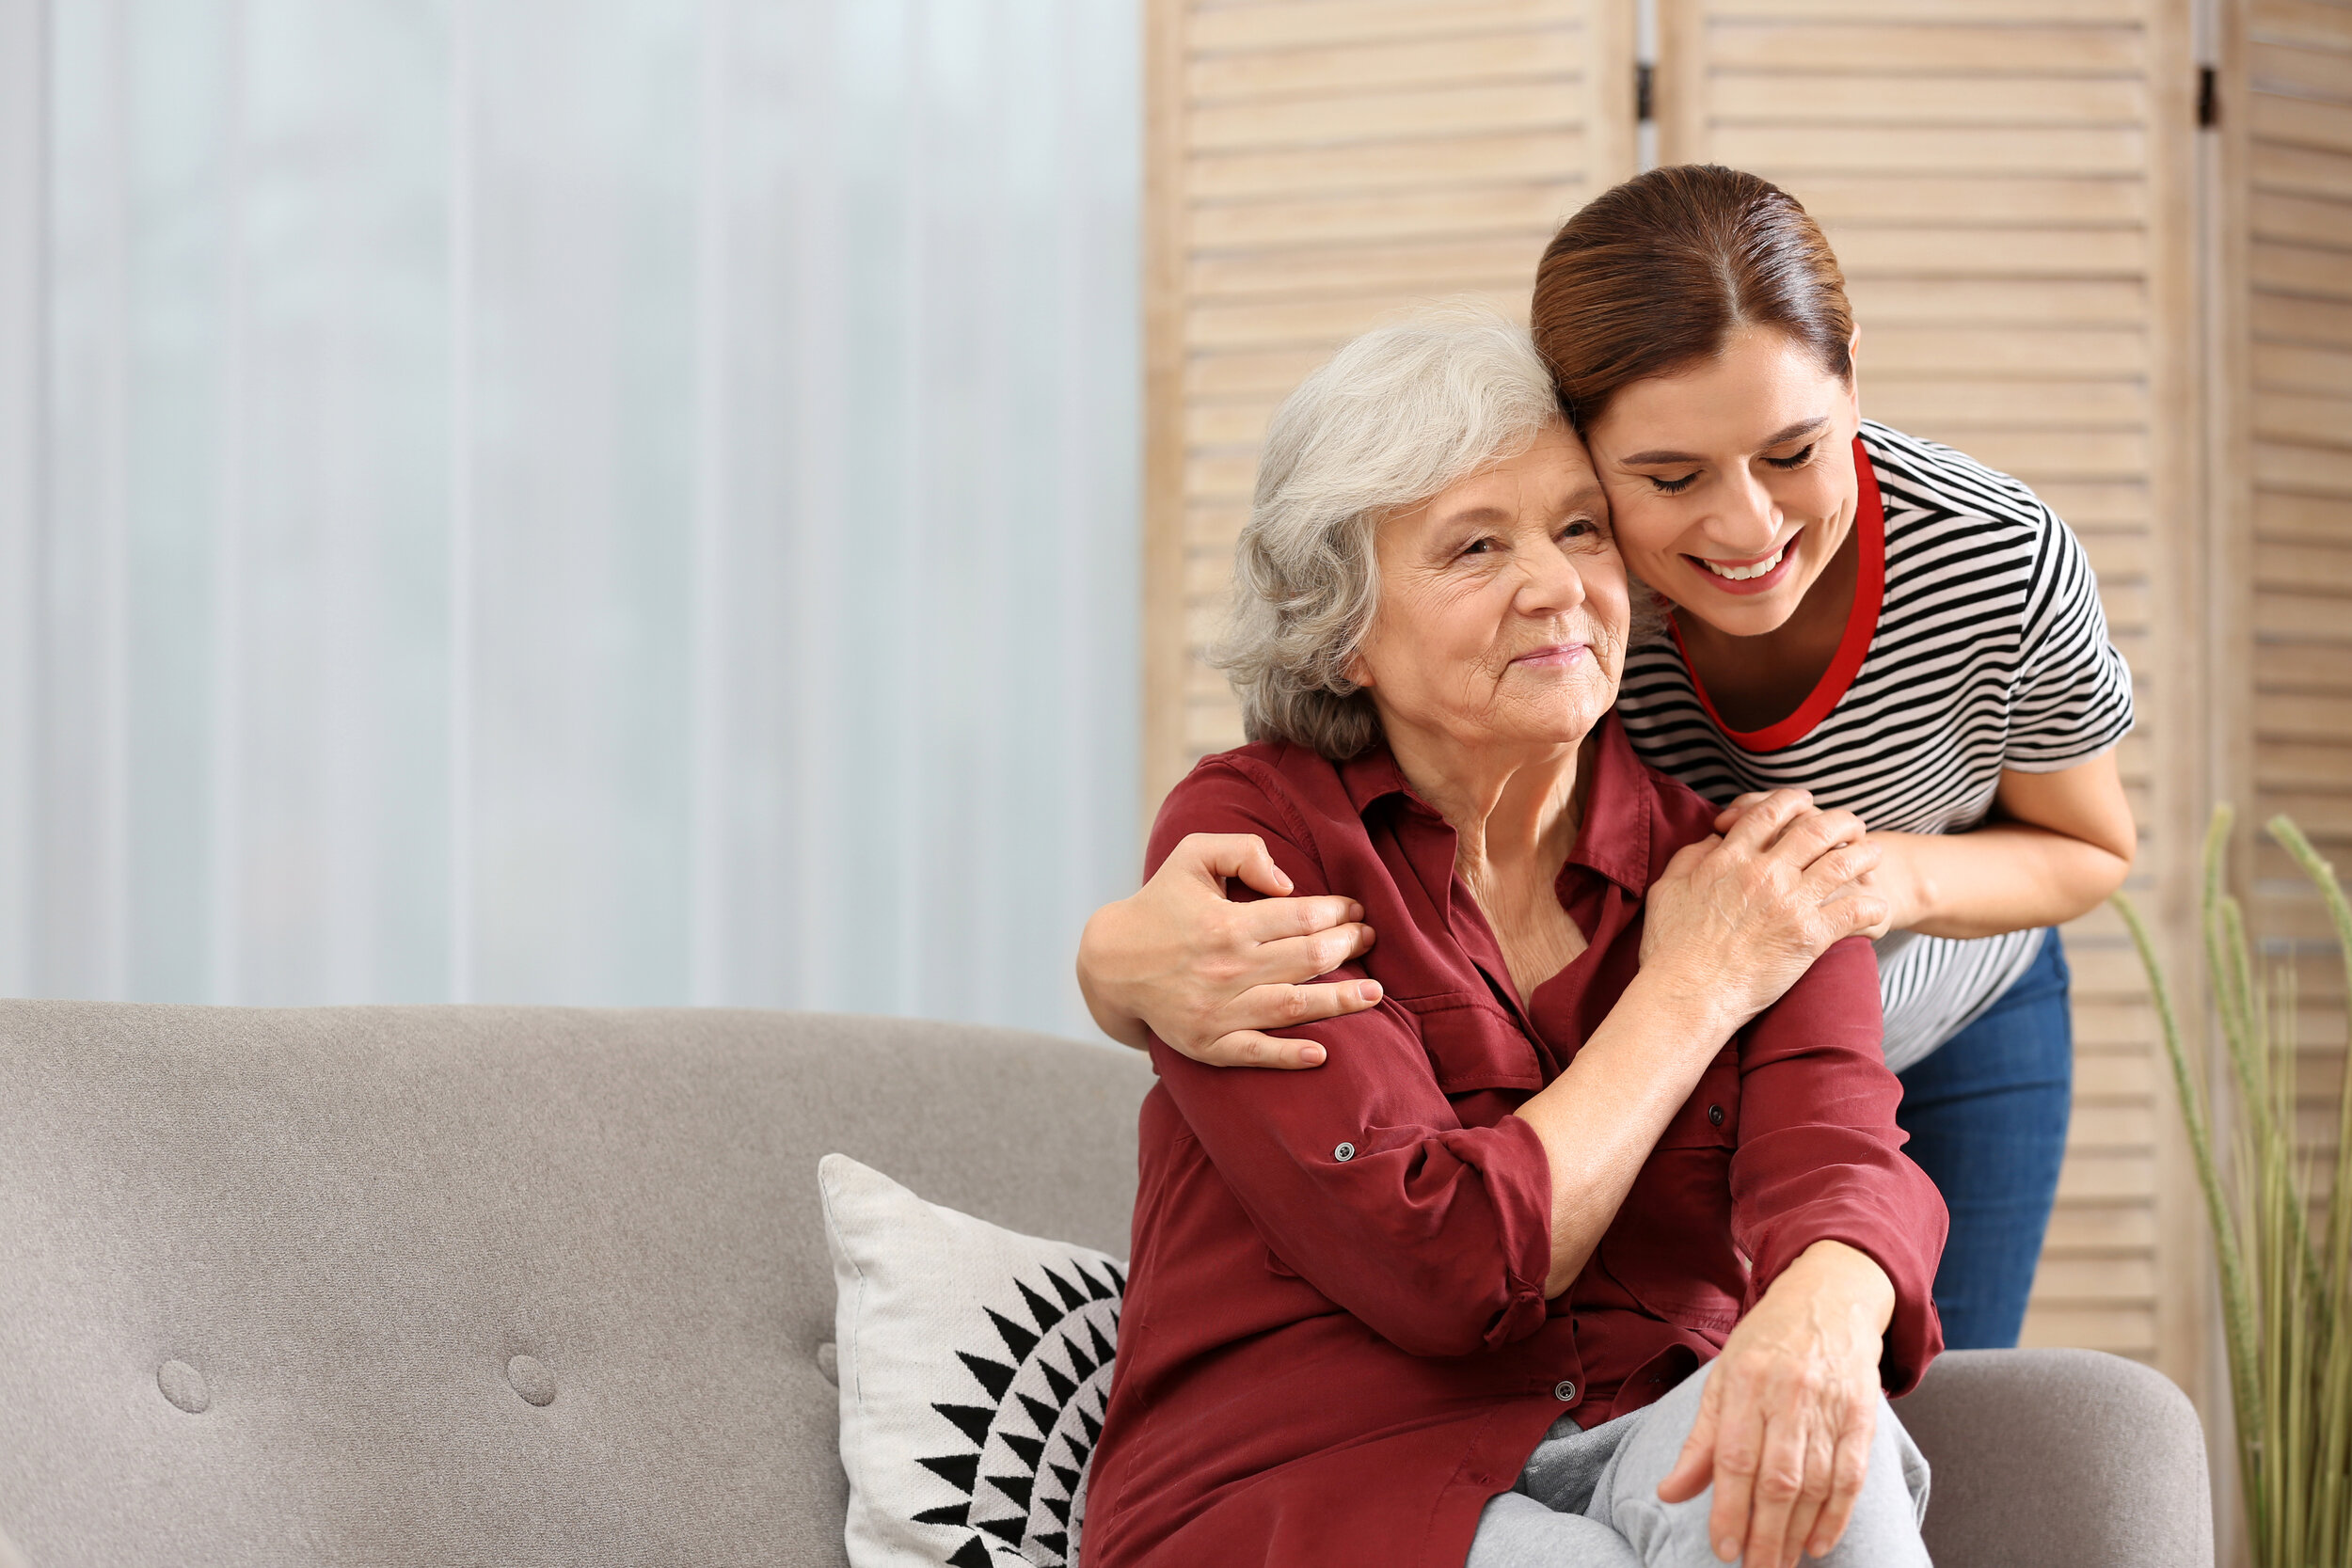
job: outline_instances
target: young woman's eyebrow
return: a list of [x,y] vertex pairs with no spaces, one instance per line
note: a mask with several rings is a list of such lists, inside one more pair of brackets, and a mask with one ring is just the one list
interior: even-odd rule
[[[1759,444],[1758,450],[1768,450],[1819,432],[1829,423],[1827,416],[1818,416],[1788,425]],[[1649,466],[1702,462],[1698,455],[1680,451],[1654,450],[1621,457],[1618,461],[1628,466]]]

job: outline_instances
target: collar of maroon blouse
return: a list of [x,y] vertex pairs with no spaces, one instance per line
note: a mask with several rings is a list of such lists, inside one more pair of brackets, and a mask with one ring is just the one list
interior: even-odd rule
[[1348,800],[1375,835],[1381,817],[1386,816],[1415,879],[1486,979],[1491,991],[1543,1055],[1543,1082],[1565,1066],[1550,1050],[1550,1040],[1576,1041],[1577,1030],[1561,1030],[1551,994],[1583,968],[1587,958],[1609,950],[1635,916],[1660,866],[1653,863],[1655,784],[1633,751],[1615,712],[1604,716],[1580,764],[1590,769],[1578,834],[1554,886],[1561,904],[1588,941],[1583,954],[1536,987],[1531,997],[1519,997],[1491,927],[1454,869],[1458,836],[1438,812],[1416,793],[1385,743],[1378,743],[1338,768]]

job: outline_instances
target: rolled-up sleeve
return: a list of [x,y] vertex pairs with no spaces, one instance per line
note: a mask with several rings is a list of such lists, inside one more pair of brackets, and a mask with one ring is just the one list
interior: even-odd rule
[[1877,1260],[1893,1284],[1898,1304],[1885,1337],[1882,1378],[1891,1395],[1909,1391],[1943,1345],[1931,1291],[1948,1224],[1944,1202],[1930,1179],[1901,1150],[1905,1136],[1895,1120],[1900,1086],[1883,1063],[1877,965],[1869,944],[1855,937],[1834,946],[1780,1001],[1751,1023],[1740,1045],[1740,1128],[1731,1170],[1735,1240],[1751,1261],[1750,1306],[1808,1245],[1829,1239],[1850,1244]]
[[[1464,1127],[1438,1085],[1414,1020],[1391,1001],[1358,1014],[1279,1032],[1326,1045],[1326,1065],[1309,1071],[1276,1073],[1201,1067],[1153,1039],[1152,1060],[1179,1112],[1277,1261],[1406,1353],[1430,1356],[1470,1354],[1534,1335],[1547,1320],[1543,1287],[1550,1263],[1550,1180],[1548,1157],[1530,1125],[1513,1117],[1488,1128]],[[1306,827],[1241,769],[1212,760],[1181,784],[1161,811],[1147,861],[1153,871],[1187,832],[1258,834],[1302,895],[1329,891]]]

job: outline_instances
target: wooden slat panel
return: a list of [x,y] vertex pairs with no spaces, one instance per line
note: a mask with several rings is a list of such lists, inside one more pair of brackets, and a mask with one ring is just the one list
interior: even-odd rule
[[2257,237],[2249,248],[2251,280],[2256,288],[2290,294],[2352,300],[2352,268],[2339,250],[2281,243]]
[[1189,282],[1195,298],[1417,291],[1445,292],[1529,278],[1549,235],[1548,230],[1506,237],[1443,240],[1383,245],[1308,246],[1207,252],[1198,255],[1189,270]]
[[1194,58],[1187,70],[1187,87],[1196,105],[1259,98],[1286,99],[1316,95],[1362,95],[1400,87],[1470,82],[1491,84],[1574,73],[1583,61],[1584,40],[1572,27],[1553,25],[1355,46],[1206,55]]
[[2332,395],[2339,398],[2352,396],[2352,351],[2312,342],[2256,342],[2251,353],[2254,385],[2265,390],[2290,390]]
[[2042,277],[2136,276],[2144,266],[2144,236],[2136,229],[1938,227],[1925,224],[1875,228],[1857,225],[1840,227],[1837,247],[1840,261],[1850,276],[1862,277],[1876,273]]
[[2249,325],[2256,343],[2280,340],[2352,348],[2352,299],[2329,300],[2304,297],[2289,299],[2271,295],[2257,295],[2249,308]]
[[1820,223],[1922,223],[2003,227],[2058,222],[2084,225],[2136,225],[2144,220],[2144,182],[2127,176],[2033,177],[2013,178],[1980,174],[1943,175],[1814,173],[1804,181],[1804,205]]
[[2335,498],[2258,493],[2254,502],[2255,528],[2260,536],[2268,539],[2297,539],[2333,543],[2352,534],[2352,504]]
[[2256,586],[2292,592],[2319,592],[2352,594],[2352,543],[2330,542],[2321,545],[2258,543],[2254,554]]
[[[2253,386],[2229,404],[2236,445],[2249,453],[2254,709],[2249,728],[2253,818],[2286,813],[2328,853],[2341,860],[2352,844],[2352,8],[2297,4],[2257,8],[2253,46],[2246,52],[2248,132],[2236,160],[2249,251],[2240,309],[2249,336],[2243,355]],[[2305,1053],[2297,1073],[2297,1141],[2314,1154],[2333,1148],[2336,1091],[2344,1074],[2343,976],[2332,957],[2333,930],[2322,906],[2275,845],[2257,837],[2251,916],[2262,938],[2299,942],[2313,958],[2295,964],[2304,987],[2297,1021]]]
[[1817,171],[1851,173],[1886,171],[1971,174],[1995,170],[2060,175],[2126,173],[2144,166],[2146,153],[2143,133],[2132,128],[2052,129],[1916,128],[1874,123],[1865,135],[1824,135],[1821,127],[1742,124],[1723,125],[1715,134],[1718,155],[1777,179]]
[[2135,23],[2140,14],[2137,0],[1713,0],[1707,8],[1709,17],[1786,22],[1843,20],[1880,23],[1891,20],[1912,23],[1948,21],[1974,24],[2106,22]]
[[2253,413],[2254,430],[2263,436],[2317,445],[2352,446],[2352,404],[2344,395],[2264,393],[2255,397]]
[[2352,103],[2332,103],[2308,99],[2258,92],[2252,96],[2249,117],[2254,136],[2263,141],[2337,152],[2352,151]]
[[1581,201],[1585,190],[1581,182],[1538,180],[1523,182],[1336,198],[1289,196],[1268,199],[1203,202],[1193,211],[1193,241],[1201,250],[1217,251],[1357,241],[1464,238],[1495,233],[1549,232]]
[[1476,83],[1377,94],[1274,99],[1196,108],[1191,116],[1194,149],[1205,152],[1246,149],[1392,142],[1400,126],[1411,126],[1417,138],[1568,127],[1578,123],[1581,92],[1573,77],[1523,83]]
[[2249,36],[2266,42],[2301,44],[2324,50],[2352,50],[2352,15],[2339,0],[2252,0]]
[[1804,101],[1805,117],[1818,124],[1879,123],[1895,118],[1915,125],[2026,125],[2044,127],[2081,124],[2137,126],[2145,119],[2145,88],[2132,77],[2046,80],[1979,75],[1862,77],[1792,72],[1765,75],[1726,74],[1718,78],[1711,98],[1711,113],[1720,122],[1786,120],[1792,98]]
[[[2352,702],[2352,657],[2340,649],[2290,644],[2262,636],[2258,625],[2253,671],[2258,691],[2265,696],[2273,694],[2325,698]],[[2307,717],[2315,717],[2318,710],[2305,710]]]
[[2061,422],[2081,427],[2144,428],[2149,413],[2145,386],[2136,379],[2097,380],[2063,379],[2027,383],[2008,380],[1966,381],[1945,377],[1912,380],[1873,373],[1865,385],[1864,394],[1869,416],[1902,428],[1933,426],[1947,429],[2022,425],[2034,427]]
[[2069,1205],[2054,1212],[2047,1240],[2047,1253],[2058,1256],[2078,1256],[2090,1253],[2145,1253],[2153,1245],[2155,1222],[2151,1207],[2141,1203],[2094,1205],[2085,1203]]
[[1726,20],[1709,30],[1709,62],[1740,70],[1915,74],[1976,71],[2032,76],[2137,75],[2144,65],[2143,41],[2137,26],[2024,26],[1836,24],[1817,25]]
[[[2135,279],[1923,279],[1863,277],[1849,279],[1849,295],[1859,321],[1873,333],[1891,324],[1963,325],[1972,328],[2010,328],[2042,325],[2109,325],[2142,330],[2148,305],[2145,288]],[[1832,228],[1833,236],[1842,236],[1844,230]]]
[[1534,271],[1530,267],[1528,286],[1506,291],[1431,291],[1331,299],[1306,299],[1269,304],[1230,305],[1203,304],[1188,313],[1186,341],[1194,350],[1254,349],[1281,344],[1322,343],[1327,354],[1343,341],[1439,294],[1482,298],[1499,309],[1524,317]]
[[2266,143],[2258,145],[2251,161],[2250,183],[2256,190],[2339,198],[2352,198],[2352,154]]
[[2145,333],[2137,329],[2075,329],[2015,327],[2000,332],[1955,327],[1872,326],[1866,319],[1861,362],[1872,370],[1900,374],[1924,372],[1963,375],[2007,373],[2070,378],[2090,374],[2127,374],[2146,369]]
[[2352,101],[2352,52],[2338,53],[2281,42],[2256,42],[2246,54],[2249,76],[2260,90]]
[[[2251,202],[2252,231],[2260,238],[2289,244],[2317,245],[2340,251],[2352,248],[2352,218],[2342,199],[2317,196],[2256,194]],[[2345,264],[2352,267],[2352,258],[2345,258]]]
[[1311,196],[1407,189],[1469,182],[1496,183],[1549,180],[1582,162],[1582,134],[1572,129],[1422,140],[1399,140],[1354,147],[1284,151],[1203,152],[1192,156],[1186,177],[1194,196],[1203,199],[1286,195]]
[[2282,442],[2256,440],[2253,451],[2253,471],[2257,486],[2306,493],[2352,498],[2352,453]]
[[1292,0],[1288,3],[1199,7],[1193,14],[1188,40],[1191,59],[1214,54],[1323,46],[1409,39],[1435,41],[1488,32],[1519,31],[1577,20],[1553,0]]
[[2153,1358],[2157,1347],[2155,1312],[2152,1307],[2136,1306],[2105,1307],[2036,1303],[2028,1311],[2020,1342],[2024,1348],[2077,1347],[2140,1358]]

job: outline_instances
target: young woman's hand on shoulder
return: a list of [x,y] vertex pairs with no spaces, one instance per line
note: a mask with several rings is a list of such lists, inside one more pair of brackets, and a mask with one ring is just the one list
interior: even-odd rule
[[[1179,1053],[1208,1065],[1306,1069],[1322,1065],[1325,1048],[1311,1040],[1279,1038],[1263,1032],[1362,1011],[1380,1001],[1380,987],[1369,978],[1310,984],[1371,948],[1375,936],[1357,902],[1339,895],[1292,897],[1293,884],[1255,834],[1195,834],[1184,837],[1138,893],[1098,910],[1084,927],[1076,974],[1090,1013],[1107,1036],[1136,1049],[1145,1047],[1147,1031]],[[1228,898],[1228,879],[1237,879],[1266,897],[1250,902]]]

